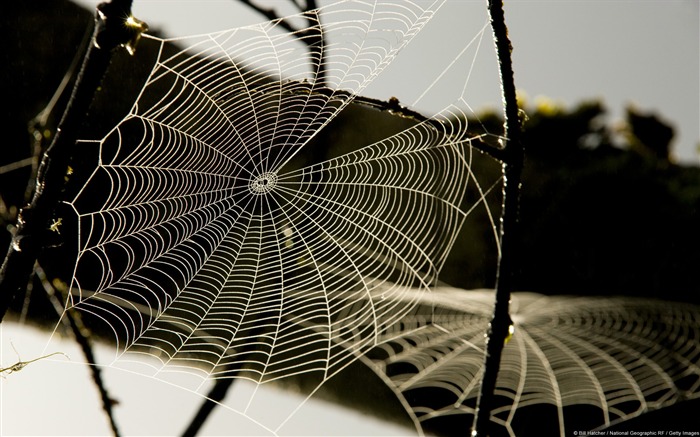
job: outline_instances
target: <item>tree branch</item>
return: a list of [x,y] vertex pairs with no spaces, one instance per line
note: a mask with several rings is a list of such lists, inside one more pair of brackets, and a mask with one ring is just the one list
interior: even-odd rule
[[30,177],[26,186],[24,202],[28,202],[33,195],[39,165],[42,155],[50,142],[55,132],[48,130],[49,121],[52,117],[52,114],[56,113],[60,116],[64,113],[69,100],[66,98],[70,92],[70,85],[74,83],[88,48],[92,41],[94,30],[94,23],[90,23],[85,29],[80,45],[73,58],[59,85],[52,96],[50,100],[41,112],[36,115],[29,123],[29,129],[33,137],[32,150],[32,156],[29,158],[31,167]]
[[[444,129],[440,122],[417,111],[411,109],[400,104],[397,98],[392,98],[387,101],[368,97],[356,96],[352,102],[358,103],[384,111],[390,112],[398,116],[409,118],[421,123],[427,123],[433,125],[439,130]],[[479,135],[472,132],[469,137],[463,140],[470,143],[471,146],[497,160],[504,162],[506,159],[505,149],[497,147],[483,140],[486,135]]]
[[90,338],[90,333],[84,325],[77,310],[73,309],[69,309],[65,313],[75,338],[81,348],[89,367],[94,383],[98,390],[102,404],[103,409],[107,416],[110,426],[115,437],[119,437],[120,434],[117,426],[112,407],[114,406],[115,402],[109,395],[101,375],[101,370],[97,365]]
[[316,12],[317,6],[316,0],[306,0],[306,6],[304,9],[298,1],[290,0],[302,13],[307,19],[307,29],[299,29],[294,26],[287,20],[279,16],[273,8],[264,8],[249,0],[238,0],[264,16],[270,20],[276,20],[282,28],[289,32],[308,47],[309,51],[309,57],[314,60],[317,67],[315,73],[316,76],[315,83],[320,86],[325,86],[327,74],[324,59],[325,52],[323,31],[321,25],[318,13]]
[[[202,404],[190,423],[182,435],[184,437],[194,437],[199,431],[214,410],[224,399],[227,393],[241,372],[241,369],[232,369],[227,366],[228,375],[218,378]],[[237,354],[241,357],[241,361],[247,360],[256,349],[255,342],[242,346]],[[259,326],[251,330],[251,336],[255,338],[260,336],[265,329]]]
[[502,0],[489,0],[488,7],[498,56],[505,116],[506,143],[504,149],[504,173],[503,204],[500,229],[501,255],[499,260],[494,309],[494,314],[488,330],[484,370],[472,432],[472,437],[490,435],[491,427],[490,417],[495,398],[494,393],[503,349],[513,329],[513,323],[509,314],[510,295],[514,288],[514,275],[517,253],[519,203],[521,178],[524,156],[524,151],[521,141],[521,128],[520,113],[517,103],[511,55],[512,49],[505,21]]
[[[109,395],[101,375],[101,371],[97,364],[93,351],[92,342],[90,338],[90,332],[83,323],[79,313],[74,309],[68,309],[65,313],[64,323],[69,327],[75,339],[82,351],[92,375],[93,381],[99,392],[102,403],[103,409],[107,415],[110,426],[115,437],[120,435],[113,412],[112,408],[115,402]],[[42,267],[38,263],[35,267],[36,274],[46,292],[54,305],[59,317],[64,313],[63,308],[57,300],[56,294],[57,288],[64,301],[67,299],[65,287],[54,287],[47,277]]]
[[257,12],[261,14],[271,21],[278,20],[281,27],[289,32],[293,34],[298,35],[304,32],[300,32],[300,29],[295,28],[290,22],[282,18],[278,15],[274,9],[270,8],[264,8],[258,5],[250,0],[239,0],[239,1]]
[[312,61],[317,58],[317,67],[315,72],[316,76],[315,83],[321,86],[326,86],[327,75],[325,57],[325,42],[319,14],[318,15],[316,0],[307,0],[306,5],[306,10],[304,14],[307,18],[307,22],[308,28],[306,34],[302,39],[307,45],[309,49],[309,55]]
[[195,437],[199,431],[215,408],[219,405],[218,403],[223,401],[228,391],[236,378],[230,377],[217,379],[209,393],[190,423],[182,435],[184,437]]
[[50,227],[56,205],[60,202],[65,183],[65,179],[72,156],[72,150],[83,122],[98,88],[111,60],[113,48],[126,45],[128,49],[133,46],[146,26],[131,17],[131,0],[114,0],[110,3],[102,3],[97,7],[95,31],[80,72],[75,84],[71,98],[60,122],[56,135],[44,155],[37,174],[37,180],[31,203],[20,212],[17,221],[17,229],[13,237],[0,273],[0,323],[15,296],[27,286],[35,261],[42,250],[55,236]]

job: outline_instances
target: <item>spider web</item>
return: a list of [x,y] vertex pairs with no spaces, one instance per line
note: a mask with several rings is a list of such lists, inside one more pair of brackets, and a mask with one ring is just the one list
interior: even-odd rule
[[[492,421],[502,426],[500,435],[527,435],[535,430],[541,435],[570,435],[575,431],[604,428],[676,402],[700,397],[700,308],[694,305],[632,298],[548,296],[531,293],[514,293],[512,303],[514,333],[504,349],[496,390],[499,405],[492,410]],[[407,408],[420,432],[424,429],[446,432],[471,429],[482,374],[485,344],[484,333],[493,311],[493,291],[469,291],[440,287],[421,297],[423,302],[382,335],[383,343],[363,359],[391,386]]]
[[[477,138],[467,133],[466,111],[455,105],[426,121],[411,120],[411,126],[378,142],[320,160],[312,146],[315,137],[378,75],[439,8],[439,2],[424,7],[408,2],[368,2],[347,1],[293,18],[313,23],[293,37],[281,30],[280,20],[210,34],[168,40],[144,36],[160,44],[159,57],[130,113],[99,142],[99,165],[70,204],[78,217],[79,250],[68,306],[104,323],[118,342],[114,367],[137,361],[140,372],[167,379],[169,373],[186,372],[200,376],[186,388],[202,391],[204,382],[221,378],[242,378],[260,384],[303,373],[321,384],[377,344],[383,329],[402,319],[421,296],[406,289],[428,290],[435,282],[465,218],[477,209],[485,209],[495,236],[492,216],[486,199],[500,183],[498,179],[483,184],[473,167],[484,159],[471,145]],[[323,55],[311,56],[299,40],[323,29]]]
[[[174,374],[196,375],[193,380],[171,379],[192,391],[203,392],[207,382],[223,378],[242,378],[261,384],[301,375],[319,386],[359,358],[371,366],[404,405],[418,432],[466,430],[471,424],[483,366],[484,332],[493,307],[491,294],[433,288],[461,227],[476,210],[486,215],[489,230],[496,233],[487,199],[497,191],[499,180],[482,176],[483,157],[471,145],[481,138],[467,133],[465,90],[455,104],[422,123],[397,111],[411,126],[371,144],[330,153],[334,136],[323,134],[393,60],[439,8],[440,2],[424,7],[414,3],[347,1],[289,19],[311,23],[290,38],[279,21],[169,41],[146,35],[160,47],[158,59],[130,113],[100,141],[82,143],[99,146],[99,163],[79,194],[69,202],[78,217],[79,252],[68,306],[105,323],[118,344],[114,365],[168,380]],[[647,301],[518,295],[514,298],[515,335],[505,349],[497,389],[499,403],[491,418],[511,437],[531,428],[529,416],[552,425],[543,433],[564,435],[572,430],[604,427],[700,394],[698,308]],[[268,422],[253,415],[249,399],[226,405],[276,435],[289,415]],[[310,58],[305,39],[318,46]]]

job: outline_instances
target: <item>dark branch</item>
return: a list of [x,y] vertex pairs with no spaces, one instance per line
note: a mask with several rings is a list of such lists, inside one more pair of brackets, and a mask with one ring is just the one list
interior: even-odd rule
[[[424,115],[400,104],[398,100],[394,98],[387,101],[361,96],[356,96],[353,101],[356,103],[362,104],[403,117],[409,118],[421,123],[427,123],[435,126],[439,130],[443,130],[441,123],[433,118]],[[497,147],[487,142],[483,139],[484,135],[473,134],[464,140],[469,142],[471,146],[495,159],[503,162],[506,158],[505,149]]]
[[278,15],[274,9],[270,8],[265,8],[258,5],[250,0],[239,0],[239,1],[257,12],[261,14],[271,21],[278,20],[279,25],[284,29],[293,34],[300,36],[301,31],[293,26],[290,22],[282,18]]
[[207,397],[182,435],[184,437],[195,437],[218,404],[219,402],[223,401],[228,391],[233,384],[234,380],[233,377],[217,379],[214,385],[208,394]]
[[512,322],[509,313],[510,296],[514,288],[514,273],[516,262],[520,187],[524,153],[521,141],[521,124],[517,102],[511,56],[512,49],[505,21],[502,0],[489,0],[488,7],[498,56],[505,115],[506,144],[504,150],[504,174],[503,205],[500,230],[501,254],[499,261],[494,310],[494,314],[488,332],[484,370],[473,427],[472,436],[490,436],[491,426],[490,416],[494,406],[494,393],[503,349],[511,330]]
[[125,45],[131,49],[146,26],[131,18],[131,0],[114,0],[110,3],[103,3],[98,6],[96,14],[96,24],[92,42],[87,52],[69,102],[61,120],[56,135],[44,155],[37,174],[37,179],[31,203],[20,212],[17,221],[17,229],[13,237],[0,273],[0,321],[2,320],[15,296],[27,286],[35,261],[42,250],[55,236],[50,227],[56,205],[60,202],[65,183],[65,179],[72,156],[72,150],[78,134],[92,101],[111,60],[112,52],[116,47]]
[[115,437],[120,435],[114,416],[112,407],[116,403],[109,395],[101,375],[101,371],[96,362],[90,338],[90,333],[84,325],[77,310],[71,309],[65,313],[70,325],[71,330],[84,355],[93,378],[93,381],[99,392],[103,408],[108,418],[113,433]]
[[238,0],[264,16],[270,20],[277,21],[280,26],[289,32],[299,40],[308,46],[310,59],[315,60],[313,63],[317,66],[315,83],[320,86],[325,86],[327,74],[324,59],[325,52],[323,31],[317,11],[317,4],[315,0],[307,0],[305,9],[298,1],[290,0],[303,14],[307,19],[307,28],[303,29],[296,28],[287,20],[279,16],[274,9],[262,7],[250,0]]
[[38,168],[42,155],[56,132],[52,132],[48,129],[49,121],[54,113],[60,115],[65,112],[65,108],[69,100],[70,87],[75,81],[86,52],[91,42],[94,30],[92,21],[86,28],[78,50],[77,50],[69,67],[50,100],[43,110],[32,119],[29,124],[29,129],[33,138],[31,164],[32,168],[25,192],[24,202],[30,201],[36,185],[36,180]]
[[[102,402],[103,408],[108,418],[113,434],[118,437],[120,435],[118,429],[114,416],[112,408],[115,402],[110,396],[103,381],[100,368],[97,365],[93,350],[90,331],[85,327],[78,311],[72,309],[65,312],[65,319],[62,320],[70,329],[76,341],[80,346],[89,368],[92,375],[93,381],[98,390]],[[62,295],[62,300],[65,301],[67,290],[60,288],[57,290],[48,279],[42,267],[38,263],[35,267],[36,274],[59,316],[63,315],[63,308],[61,303],[57,302],[56,290]]]
[[[241,369],[231,369],[229,366],[225,376],[217,378],[214,385],[201,406],[186,429],[183,433],[183,437],[192,437],[196,435],[214,410],[224,399],[227,393],[232,386],[235,380],[241,374]],[[244,361],[250,358],[252,353],[256,351],[255,341],[242,346],[238,351],[238,356]],[[259,337],[265,329],[258,326],[252,330],[251,337]]]
[[307,29],[304,36],[300,38],[307,44],[309,51],[309,55],[312,61],[317,67],[315,72],[316,76],[315,83],[319,86],[326,86],[326,79],[327,75],[325,57],[325,44],[323,31],[315,0],[307,0],[307,10],[303,13],[307,18]]
[[[316,14],[307,14],[309,18],[309,24],[310,28],[300,29],[294,26],[287,20],[279,16],[275,10],[271,8],[266,8],[262,7],[250,0],[239,0],[240,2],[261,14],[271,21],[277,21],[280,27],[292,34],[308,46],[313,46],[317,44],[318,37],[317,35],[320,31],[320,23],[312,21],[312,17]],[[304,13],[309,13],[316,8],[315,0],[307,1],[307,6],[305,10],[300,11]],[[293,2],[297,7],[301,8],[297,2]]]

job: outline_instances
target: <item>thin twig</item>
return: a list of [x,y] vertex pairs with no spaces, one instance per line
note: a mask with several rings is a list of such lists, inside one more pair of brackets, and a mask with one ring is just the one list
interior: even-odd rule
[[[100,369],[97,364],[93,350],[90,331],[83,323],[79,312],[73,309],[70,309],[65,312],[65,317],[76,341],[80,346],[89,368],[95,385],[99,392],[103,408],[108,418],[113,434],[117,437],[120,435],[113,412],[112,406],[116,403],[109,394],[104,383]],[[55,287],[48,279],[42,267],[38,263],[35,267],[36,276],[40,281],[47,294],[55,300],[57,291],[62,295],[64,302],[67,297],[67,290],[63,287]],[[58,313],[62,314],[60,307],[55,306]]]
[[[411,119],[420,123],[424,123],[432,125],[440,131],[444,129],[440,121],[404,106],[399,103],[398,99],[393,98],[387,101],[368,97],[356,96],[353,101],[354,103],[372,107],[382,111],[389,112],[397,116]],[[504,148],[497,147],[484,140],[489,134],[477,134],[473,133],[467,133],[467,137],[462,141],[467,142],[476,149],[484,153],[501,162],[505,161],[506,157]]]
[[65,112],[65,107],[68,103],[70,99],[65,99],[66,94],[70,92],[69,85],[75,81],[86,52],[92,40],[92,36],[94,31],[94,23],[91,22],[86,28],[79,47],[61,81],[50,100],[40,113],[37,114],[29,123],[29,130],[33,139],[32,144],[32,156],[29,158],[31,167],[30,177],[27,182],[25,190],[24,202],[30,201],[34,191],[39,165],[42,155],[55,133],[48,129],[49,120],[54,113],[61,114]]
[[271,8],[265,8],[250,0],[239,0],[239,1],[272,21],[277,21],[280,27],[281,27],[289,32],[300,41],[307,45],[309,49],[309,55],[316,65],[317,65],[315,83],[320,86],[325,86],[327,73],[324,60],[325,52],[323,32],[317,10],[317,4],[315,0],[306,0],[306,7],[302,8],[301,4],[296,1],[291,1],[303,14],[307,19],[307,28],[303,29],[297,28],[289,21],[279,16],[275,10]]
[[524,157],[524,152],[521,140],[521,124],[517,102],[511,56],[512,49],[505,21],[502,0],[489,0],[488,7],[498,56],[505,116],[506,143],[504,149],[504,173],[503,204],[500,229],[501,251],[499,262],[493,318],[489,326],[483,376],[473,425],[472,436],[490,436],[491,426],[490,416],[494,406],[495,398],[494,394],[503,348],[513,328],[513,323],[509,314],[510,295],[514,288],[514,273],[516,262],[516,246],[518,238],[518,220],[521,176]]
[[278,15],[274,9],[270,8],[266,8],[262,7],[250,0],[239,0],[240,2],[266,17],[268,19],[272,21],[278,20],[278,24],[284,29],[293,34],[299,35],[300,29],[295,28],[289,21],[282,18]]
[[7,165],[0,166],[0,174],[6,173],[26,167],[32,165],[34,158],[30,157],[21,160],[6,164]]
[[89,330],[83,324],[79,314],[76,310],[70,309],[65,312],[72,331],[77,342],[80,346],[86,360],[92,376],[93,381],[98,390],[102,402],[102,406],[108,418],[110,426],[115,437],[120,435],[113,411],[113,407],[116,403],[109,395],[101,375],[101,370],[96,361],[93,351]]
[[182,435],[184,437],[195,437],[213,411],[225,397],[228,391],[233,384],[235,379],[233,377],[217,379],[209,393],[190,423]]
[[[243,370],[241,369],[233,369],[227,365],[227,376],[216,379],[215,383],[203,403],[182,435],[184,437],[192,437],[196,435],[213,411],[223,400],[237,378]],[[243,361],[247,361],[256,350],[256,342],[252,342],[241,346],[237,353],[238,357]],[[264,331],[264,327],[258,326],[251,331],[250,335],[254,338],[261,337]]]
[[307,43],[311,60],[316,63],[317,67],[315,73],[316,77],[314,82],[319,86],[326,86],[327,75],[327,71],[325,59],[325,44],[323,30],[321,23],[320,16],[317,10],[317,5],[315,0],[307,0],[306,5],[306,11],[303,12],[307,18],[307,35],[302,39]]

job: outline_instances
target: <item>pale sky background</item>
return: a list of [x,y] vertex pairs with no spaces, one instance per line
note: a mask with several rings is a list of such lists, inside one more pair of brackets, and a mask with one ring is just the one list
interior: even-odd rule
[[[0,326],[0,367],[5,368],[20,360],[27,361],[59,350],[68,356],[56,355],[27,365],[23,370],[10,374],[3,373],[4,378],[0,380],[0,436],[37,436],[42,435],[87,436],[112,435],[99,397],[81,352],[75,341],[69,339],[54,343],[45,351],[48,336],[46,332],[9,322],[3,322]],[[199,395],[150,377],[110,367],[103,367],[103,377],[111,396],[120,403],[113,409],[122,435],[181,435],[203,401]],[[311,398],[279,431],[279,435],[352,436],[368,435],[399,436],[411,435],[411,430],[364,415],[355,411]],[[300,405],[305,398],[300,395],[264,384],[255,395],[257,407],[250,408],[249,414],[265,424],[276,423]],[[223,408],[217,408],[202,430],[202,435],[270,436],[270,432],[250,419]],[[255,385],[245,381],[236,381],[228,394],[228,400],[247,401]],[[98,363],[109,363],[115,356],[108,346],[98,345],[95,349]]]
[[[541,95],[570,106],[584,99],[603,98],[613,120],[621,115],[626,104],[633,103],[640,109],[656,111],[676,127],[675,154],[681,162],[699,164],[696,147],[700,138],[700,4],[697,0],[669,1],[548,1],[506,0],[506,17],[514,47],[516,84],[532,100]],[[58,347],[70,357],[57,356],[34,363],[0,381],[0,435],[104,435],[110,432],[78,349],[69,342]],[[486,22],[485,1],[450,0],[391,66],[363,94],[383,99],[395,96],[403,103],[429,114],[440,110],[461,93],[465,73],[473,60],[475,46],[460,59],[455,56]],[[109,388],[122,403],[115,410],[124,434],[157,435],[180,434],[201,400],[197,395],[149,378],[109,368],[105,375]],[[264,21],[263,17],[232,0],[200,1],[135,0],[134,15],[170,36],[204,33]],[[284,435],[405,435],[407,430],[374,421],[353,412],[343,411],[321,402],[308,402],[280,432]],[[498,108],[500,100],[490,33],[488,29],[477,55],[465,95],[472,108]],[[10,344],[11,340],[24,361],[55,350],[42,351],[48,334],[6,323],[0,324],[0,368],[14,364],[18,359]],[[263,392],[271,411],[287,410],[300,403],[300,397],[271,388]],[[216,434],[231,434],[231,415],[220,409],[204,431]],[[267,434],[243,417],[235,421],[236,434]],[[450,71],[422,99],[416,101],[444,69],[456,60]],[[230,396],[244,398],[252,386],[237,382]],[[279,9],[283,13],[285,3],[266,1]],[[99,355],[106,363],[108,351],[100,347]],[[98,1],[82,1],[92,7]]]

